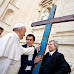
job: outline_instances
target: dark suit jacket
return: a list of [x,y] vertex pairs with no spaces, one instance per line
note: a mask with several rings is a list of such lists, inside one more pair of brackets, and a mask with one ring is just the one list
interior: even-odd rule
[[[32,66],[31,71],[32,71],[34,64],[34,60],[37,54],[37,50],[35,50],[33,56],[33,58],[30,62],[28,59],[28,55],[21,55],[21,66],[18,74],[24,74],[24,73],[26,66]],[[23,47],[27,48],[27,44],[21,46],[23,46]]]
[[48,52],[44,57],[43,62],[42,62],[39,74],[67,74],[71,72],[70,66],[69,65],[64,58],[63,54],[59,53],[60,52],[55,51],[52,56],[51,55],[50,57]]

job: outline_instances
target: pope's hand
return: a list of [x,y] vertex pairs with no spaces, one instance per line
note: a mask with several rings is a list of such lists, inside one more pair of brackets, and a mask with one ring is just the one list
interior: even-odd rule
[[35,46],[36,51],[37,50],[40,51],[40,46],[42,45],[38,44]]

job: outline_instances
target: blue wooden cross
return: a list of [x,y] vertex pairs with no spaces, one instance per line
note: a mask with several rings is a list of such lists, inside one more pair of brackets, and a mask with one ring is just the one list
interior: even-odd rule
[[[74,14],[72,15],[65,16],[61,17],[53,18],[55,13],[56,7],[56,5],[54,5],[50,11],[50,12],[48,20],[45,20],[32,23],[31,27],[32,25],[32,27],[35,26],[45,25],[46,24],[45,30],[43,36],[41,43],[40,51],[37,56],[41,55],[43,59],[44,53],[44,52],[46,48],[47,43],[50,32],[52,25],[52,23],[67,22],[68,21],[74,21]],[[42,61],[40,61],[40,62],[36,64],[36,66],[33,70],[32,74],[38,74],[39,72],[40,65]]]
[[[48,39],[49,33],[51,29],[52,24],[50,23],[48,24],[46,24],[45,30],[43,36],[43,40],[42,38],[41,44],[40,51],[37,56],[41,55],[42,56],[46,47]],[[40,62],[36,64],[36,66],[33,70],[32,74],[38,74],[41,62],[40,60]],[[56,6],[53,6],[50,12],[49,17],[48,19],[53,18],[55,13]]]

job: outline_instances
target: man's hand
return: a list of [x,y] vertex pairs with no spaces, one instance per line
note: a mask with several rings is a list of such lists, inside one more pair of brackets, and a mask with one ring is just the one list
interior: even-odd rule
[[39,62],[41,59],[41,55],[37,57],[35,57],[34,64]]

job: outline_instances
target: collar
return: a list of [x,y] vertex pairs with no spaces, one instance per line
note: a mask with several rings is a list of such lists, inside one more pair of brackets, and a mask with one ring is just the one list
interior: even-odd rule
[[13,33],[17,39],[19,42],[20,40],[20,39],[18,35],[14,32]]
[[55,50],[51,52],[49,52],[49,55],[51,55],[51,57],[56,50]]
[[[27,47],[29,47],[28,45]],[[33,48],[33,45],[32,46]]]

